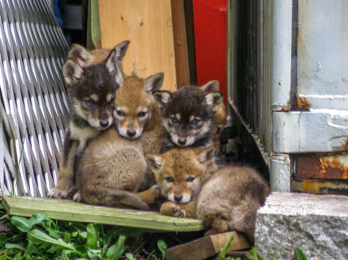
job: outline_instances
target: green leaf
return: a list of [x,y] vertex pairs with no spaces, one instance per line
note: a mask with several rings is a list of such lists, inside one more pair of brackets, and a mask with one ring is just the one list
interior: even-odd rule
[[15,260],[19,260],[23,258],[22,257],[21,252],[18,252],[13,259]]
[[[32,231],[28,232],[28,238],[36,240],[41,240],[41,241],[57,245],[61,246],[65,248],[72,249],[70,250],[76,251],[76,249],[70,244],[65,243],[62,239],[58,239],[58,240],[53,238],[41,231],[37,229],[33,229]],[[34,244],[34,241],[33,242]]]
[[228,258],[225,257],[227,252],[228,252],[229,249],[234,238],[234,234],[233,233],[229,240],[226,244],[222,249],[219,255],[219,260],[230,260],[232,259]]
[[7,214],[6,214],[2,216],[1,215],[0,220],[6,219],[10,219],[9,215]]
[[273,256],[272,260],[276,260],[276,257],[279,250],[281,247],[281,243],[276,249]]
[[40,223],[46,219],[49,219],[45,213],[37,213],[39,214],[34,214],[29,220],[29,222],[32,228],[35,225]]
[[52,244],[51,246],[47,251],[48,253],[53,254],[57,251],[59,251],[63,250],[63,247],[58,245]]
[[306,256],[303,252],[302,250],[297,247],[296,246],[295,250],[297,258],[297,260],[308,260]]
[[96,231],[93,225],[94,224],[88,224],[87,227],[87,240],[89,247],[93,249],[97,248],[97,236]]
[[247,259],[252,260],[263,260],[263,259],[257,252],[257,247],[252,247],[251,252],[250,250],[250,254],[246,254]]
[[127,259],[130,260],[137,260],[137,258],[132,255],[134,254],[130,253],[127,253],[125,254]]
[[18,244],[14,244],[8,243],[5,245],[5,248],[10,249],[17,249],[25,251],[25,249],[22,245]]
[[162,254],[162,259],[164,260],[166,256],[165,249],[167,249],[167,247],[166,243],[162,240],[158,240],[157,243],[157,245],[159,249]]
[[12,217],[11,218],[11,223],[19,229],[20,231],[25,232],[29,232],[31,229],[32,228],[27,218],[24,217],[14,216]]
[[86,231],[80,232],[81,231],[78,232],[80,236],[81,237],[85,239],[87,238],[87,232]]
[[125,246],[124,242],[126,238],[125,236],[119,236],[119,238],[117,242],[109,248],[106,254],[107,258],[110,259],[114,260],[119,258],[124,252],[125,250]]
[[0,260],[7,260],[8,257],[6,253],[4,255],[0,255]]
[[69,235],[72,235],[68,232],[64,232],[63,237],[64,241],[68,243],[71,243],[71,236]]
[[62,249],[62,253],[61,258],[63,260],[69,260],[69,258],[66,251],[68,251],[64,249],[63,251]]
[[30,240],[28,240],[28,243],[27,248],[24,254],[26,257],[27,255],[29,260],[30,258],[30,257],[32,254],[34,246],[32,241]]
[[100,260],[101,258],[101,250],[99,249],[91,249],[87,251],[89,258],[95,260]]

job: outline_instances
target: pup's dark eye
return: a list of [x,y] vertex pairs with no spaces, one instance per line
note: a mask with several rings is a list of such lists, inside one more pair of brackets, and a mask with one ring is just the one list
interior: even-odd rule
[[145,117],[147,113],[143,111],[141,111],[138,113],[138,117]]
[[167,177],[166,180],[168,182],[173,182],[173,178],[171,177]]
[[109,102],[109,104],[113,104],[115,100],[115,97],[113,97]]
[[194,181],[195,178],[194,177],[190,177],[185,181],[190,182]]
[[125,116],[125,113],[124,112],[120,110],[116,110],[117,115],[120,116]]
[[178,122],[178,118],[174,116],[172,118],[171,116],[171,120],[173,123],[177,123]]
[[91,106],[95,103],[93,99],[89,98],[90,99],[85,100],[86,105],[90,107]]
[[197,124],[201,121],[199,119],[195,119],[190,123],[195,124]]

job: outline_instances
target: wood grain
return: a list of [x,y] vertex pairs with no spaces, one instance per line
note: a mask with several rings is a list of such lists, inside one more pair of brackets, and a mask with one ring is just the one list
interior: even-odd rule
[[174,44],[172,20],[171,9],[171,0],[99,0],[99,10],[100,24],[102,48],[111,49],[117,44],[125,40],[130,40],[131,42],[124,60],[124,70],[126,74],[130,74],[135,69],[140,77],[146,77],[163,71],[165,75],[163,89],[174,91],[177,89],[176,78]]
[[227,243],[232,235],[234,235],[234,238],[230,246],[229,251],[233,251],[247,249],[251,248],[245,237],[235,231],[227,232],[204,237],[193,241],[170,248],[165,250],[167,258],[170,260],[200,260],[208,258],[218,254]]
[[175,59],[176,69],[176,73],[177,89],[190,84],[190,75],[188,53],[188,49],[186,29],[186,22],[185,15],[184,0],[171,0],[172,18],[174,37]]
[[2,203],[9,215],[13,215],[30,217],[35,214],[44,212],[52,219],[81,222],[95,223],[147,229],[161,231],[173,231],[177,232],[186,231],[197,231],[205,229],[202,223],[203,222],[196,219],[171,217],[162,215],[158,212],[134,210],[130,209],[114,208],[102,206],[96,206],[79,203],[69,200],[47,198],[31,197],[24,197],[4,196]]

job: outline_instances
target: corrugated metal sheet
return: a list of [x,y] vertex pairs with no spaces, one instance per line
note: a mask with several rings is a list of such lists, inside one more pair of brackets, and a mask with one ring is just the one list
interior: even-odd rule
[[2,0],[0,4],[0,83],[1,93],[0,122],[3,133],[1,137],[0,170],[0,195],[14,195],[45,196],[49,190],[53,187],[58,175],[58,163],[61,157],[61,149],[67,123],[67,116],[69,112],[69,100],[63,82],[61,70],[68,48],[60,28],[49,6],[48,1],[34,0]]

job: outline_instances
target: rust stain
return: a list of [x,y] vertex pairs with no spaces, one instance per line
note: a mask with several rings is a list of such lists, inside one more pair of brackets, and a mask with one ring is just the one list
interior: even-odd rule
[[336,179],[343,180],[348,179],[348,166],[339,159],[338,155],[332,156],[319,156],[312,154],[314,155],[301,155],[296,157],[296,176],[301,179]]
[[300,108],[304,109],[308,109],[312,106],[311,105],[308,100],[304,97],[301,97],[297,96],[297,109],[301,109]]
[[[320,157],[320,162],[321,162],[320,166],[321,170],[320,171],[320,175],[328,176],[331,178],[335,178],[336,177],[340,179],[348,179],[348,166],[344,164],[339,160],[337,155],[334,156],[330,158]],[[338,177],[339,174],[342,177]]]
[[293,181],[292,180],[291,187],[291,191],[296,192],[303,192],[317,194],[326,194],[330,193],[339,194],[346,194],[347,190],[347,184],[345,183],[329,182],[318,181],[306,180],[301,182]]

